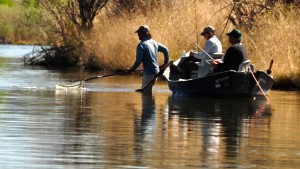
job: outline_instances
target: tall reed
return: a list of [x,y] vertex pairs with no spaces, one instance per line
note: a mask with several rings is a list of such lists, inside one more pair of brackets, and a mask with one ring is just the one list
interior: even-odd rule
[[[154,39],[164,44],[169,48],[171,57],[174,60],[178,58],[183,50],[187,51],[192,49],[197,50],[197,46],[194,45],[194,41],[203,47],[205,40],[199,34],[205,26],[211,25],[216,27],[216,33],[221,39],[223,46],[223,53],[225,53],[229,45],[227,38],[224,34],[235,28],[230,22],[224,30],[228,15],[231,10],[231,6],[221,10],[226,4],[221,1],[217,1],[204,0],[200,2],[185,0],[180,1],[175,1],[171,6],[161,6],[146,13],[139,11],[133,14],[123,13],[121,18],[113,15],[101,14],[97,19],[94,30],[91,36],[87,38],[86,43],[90,51],[94,51],[98,61],[101,63],[101,67],[108,69],[116,69],[129,67],[134,63],[136,46],[139,41],[137,36],[134,32],[140,25],[145,24],[149,25]],[[274,59],[273,75],[276,81],[282,84],[286,83],[290,85],[300,86],[300,74],[299,66],[300,62],[298,49],[300,42],[300,33],[299,29],[300,23],[298,17],[300,13],[299,9],[290,8],[287,10],[286,6],[280,5],[275,8],[275,12],[262,15],[256,19],[256,25],[252,30],[248,31],[241,29],[243,33],[243,42],[247,49],[249,58],[255,65],[255,69],[266,70],[271,59]]]
[[165,45],[169,48],[172,60],[178,58],[183,50],[198,49],[193,43],[198,41],[201,46],[205,43],[204,38],[199,36],[199,34],[206,25],[214,25],[217,29],[217,33],[220,33],[224,25],[219,23],[223,18],[218,18],[210,20],[213,16],[213,12],[218,10],[219,6],[210,1],[206,0],[202,2],[184,0],[182,1],[177,1],[170,7],[160,6],[155,9],[148,11],[146,15],[140,12],[133,14],[128,14],[124,13],[123,17],[109,16],[100,16],[95,24],[95,29],[88,43],[92,50],[97,53],[101,62],[105,68],[113,68],[130,67],[133,63],[135,59],[135,54],[136,46],[139,41],[137,36],[134,32],[140,25],[145,24],[150,26],[152,38]]
[[293,85],[300,88],[300,54],[299,50],[300,38],[300,31],[299,29],[300,25],[299,18],[300,12],[299,8],[293,8],[293,6],[288,6],[278,5],[273,12],[262,16],[257,19],[257,25],[252,31],[247,33],[246,41],[247,47],[249,51],[249,56],[255,63],[257,68],[261,69],[265,69],[269,66],[269,62],[272,58],[274,61],[274,66],[272,70],[273,71],[274,79],[282,85]]
[[48,21],[44,19],[40,10],[36,8],[30,7],[27,8],[17,3],[15,5],[10,7],[4,5],[0,5],[0,42],[4,40],[4,43],[23,44],[45,44],[48,42],[49,34],[49,30]]

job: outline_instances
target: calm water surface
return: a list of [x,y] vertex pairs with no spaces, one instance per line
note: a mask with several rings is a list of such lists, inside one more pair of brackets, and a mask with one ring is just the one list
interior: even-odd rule
[[175,97],[171,95],[165,82],[161,82],[155,85],[153,95],[143,95],[133,91],[140,87],[141,76],[121,76],[109,77],[90,81],[85,90],[76,91],[54,90],[55,82],[79,79],[86,77],[104,74],[106,72],[91,72],[68,69],[63,70],[51,68],[25,66],[20,63],[20,56],[33,48],[29,46],[0,46],[0,169],[37,168],[55,169],[62,168],[177,168],[300,168],[300,162],[300,92],[272,91],[269,96],[270,105],[263,99],[212,99],[184,97]]

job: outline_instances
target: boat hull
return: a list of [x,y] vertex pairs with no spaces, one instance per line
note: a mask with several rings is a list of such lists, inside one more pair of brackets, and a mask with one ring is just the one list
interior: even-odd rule
[[[169,88],[173,94],[178,95],[184,95],[207,96],[263,96],[264,94],[268,94],[274,82],[271,76],[267,75],[264,71],[258,71],[254,73],[255,76],[259,83],[259,86],[258,86],[251,73],[249,72],[245,72],[227,71],[224,72],[212,74],[202,78],[193,79],[185,80],[169,80],[169,73],[165,74],[164,75],[168,83]],[[259,87],[260,86],[263,91],[263,93]]]

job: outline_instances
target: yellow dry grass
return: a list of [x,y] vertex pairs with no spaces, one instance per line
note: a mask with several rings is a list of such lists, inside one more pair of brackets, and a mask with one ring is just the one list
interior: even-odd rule
[[[204,0],[200,2],[187,0],[173,2],[172,7],[167,7],[163,6],[151,11],[147,11],[147,15],[140,12],[131,15],[124,13],[122,17],[111,16],[104,14],[99,16],[95,25],[93,34],[85,40],[89,50],[94,52],[100,62],[102,67],[106,69],[117,69],[129,67],[134,63],[136,46],[139,41],[137,36],[134,32],[140,25],[145,24],[149,25],[152,33],[153,39],[169,47],[171,59],[176,60],[184,49],[188,51],[192,49],[197,49],[193,42],[197,43],[201,46],[205,44],[205,39],[199,35],[203,28],[208,25],[216,26],[216,35],[222,36],[221,40],[223,44],[223,54],[229,45],[225,33],[235,28],[230,22],[222,34],[231,7],[218,11],[227,4],[216,1]],[[256,20],[256,27],[250,31],[247,32],[243,30],[243,42],[247,49],[249,58],[255,65],[256,69],[267,70],[270,60],[274,59],[273,73],[275,80],[280,83],[288,82],[294,85],[300,86],[300,72],[299,68],[300,60],[300,56],[298,48],[300,43],[300,32],[299,9],[295,10],[286,10],[285,7],[280,6],[276,8],[276,14],[272,13],[263,15]]]
[[[92,46],[93,51],[96,52],[104,67],[113,69],[118,68],[130,67],[133,63],[135,59],[135,55],[136,45],[140,42],[137,36],[134,32],[140,25],[145,24],[149,25],[153,39],[165,45],[169,48],[171,57],[173,59],[177,59],[183,50],[189,50],[198,48],[193,43],[193,41],[198,42],[202,47],[205,42],[203,37],[200,37],[199,32],[207,25],[214,25],[217,29],[217,33],[219,33],[223,30],[224,24],[219,23],[220,19],[215,16],[213,17],[214,13],[219,9],[219,6],[209,1],[198,2],[183,0],[184,1],[179,1],[170,8],[163,6],[151,11],[146,15],[139,13],[130,16],[125,15],[124,17],[109,17],[105,15],[98,17],[95,26],[91,40],[89,42],[89,46]],[[225,23],[225,18],[221,18],[221,22]],[[208,6],[205,8],[202,6]],[[211,19],[212,17],[217,19]]]
[[274,61],[274,65],[272,70],[274,78],[277,82],[285,84],[291,83],[299,87],[300,87],[300,54],[299,50],[300,44],[300,31],[299,29],[300,25],[300,21],[299,19],[300,13],[299,9],[295,9],[291,8],[287,9],[280,6],[276,10],[276,14],[268,14],[261,17],[257,19],[257,25],[260,26],[247,34],[249,41],[246,41],[246,44],[249,51],[249,56],[255,63],[257,68],[263,69],[267,68],[271,59],[275,60]]

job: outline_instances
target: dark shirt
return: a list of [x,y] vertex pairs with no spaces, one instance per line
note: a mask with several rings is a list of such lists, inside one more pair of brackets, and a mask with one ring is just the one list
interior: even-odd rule
[[233,45],[228,48],[223,59],[223,63],[219,64],[218,64],[217,68],[217,72],[225,71],[229,70],[233,70],[238,71],[239,65],[243,62],[247,60],[247,55],[245,47],[240,43],[238,43]]

